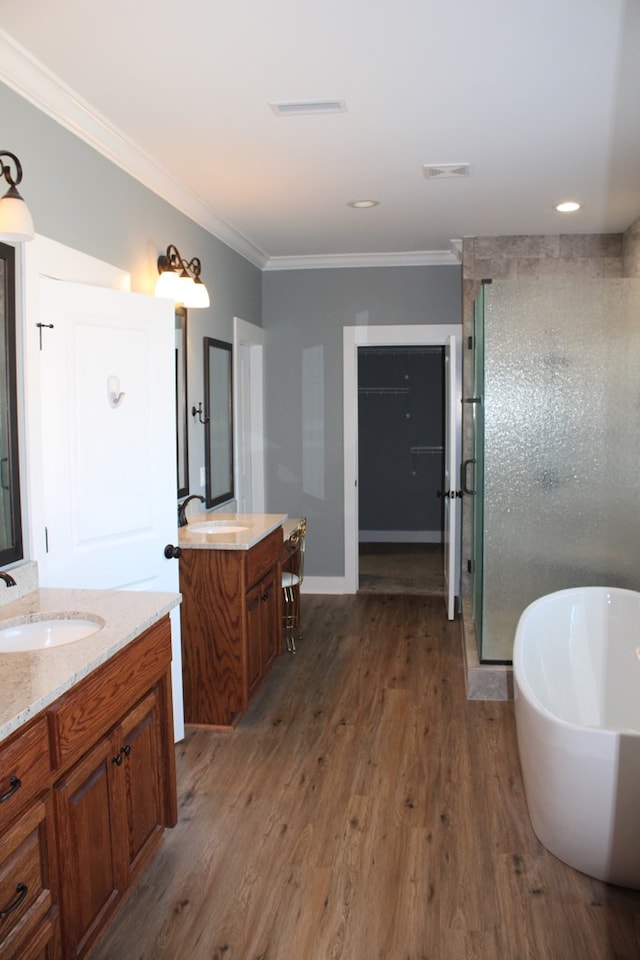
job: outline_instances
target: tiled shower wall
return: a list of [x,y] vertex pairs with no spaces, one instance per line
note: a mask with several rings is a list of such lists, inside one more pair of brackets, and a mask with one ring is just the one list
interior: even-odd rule
[[[462,252],[463,298],[463,347],[472,333],[473,304],[483,279],[600,278],[640,277],[640,218],[623,234],[580,235],[509,236],[464,238]],[[471,556],[471,519],[463,497],[462,536],[462,574],[461,587],[463,624],[467,649],[475,648],[475,637],[470,615],[470,576],[467,571],[467,561]],[[470,406],[463,405],[463,460],[473,457]],[[472,382],[471,351],[463,349],[463,395],[469,395]],[[492,699],[492,690],[499,696],[504,686],[499,677],[496,683],[487,676],[487,699]],[[469,696],[483,696],[483,686],[481,682],[477,693],[469,687]]]

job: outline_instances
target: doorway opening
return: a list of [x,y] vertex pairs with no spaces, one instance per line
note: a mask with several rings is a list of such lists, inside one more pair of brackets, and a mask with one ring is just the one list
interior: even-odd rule
[[[461,377],[461,324],[435,324],[431,325],[363,326],[344,327],[343,332],[344,469],[344,550],[345,564],[344,593],[358,593],[360,557],[359,487],[358,349],[365,346],[400,346],[443,347],[445,360],[445,393],[444,492],[453,496],[460,465]],[[460,519],[460,500],[443,497],[444,527],[443,559],[446,607],[449,619],[454,619],[455,599],[459,597]]]
[[442,596],[444,588],[443,561],[443,488],[445,431],[444,408],[444,346],[410,345],[376,346],[358,347],[358,452],[359,592],[434,595]]

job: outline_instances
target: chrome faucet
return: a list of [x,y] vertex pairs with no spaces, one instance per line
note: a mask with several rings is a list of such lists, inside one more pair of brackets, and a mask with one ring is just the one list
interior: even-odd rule
[[4,581],[7,587],[16,586],[16,582],[14,578],[8,573],[0,571],[0,579]]
[[178,526],[183,527],[187,525],[186,508],[190,501],[196,499],[204,503],[206,502],[204,497],[198,494],[189,496],[178,505]]

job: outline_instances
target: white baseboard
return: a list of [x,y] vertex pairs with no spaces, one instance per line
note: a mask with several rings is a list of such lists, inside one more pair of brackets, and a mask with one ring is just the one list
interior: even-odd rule
[[348,593],[346,589],[346,581],[344,577],[311,577],[305,576],[301,590],[303,594],[325,594],[342,595]]
[[412,531],[402,530],[398,531],[390,530],[360,530],[358,536],[360,542],[367,543],[371,542],[388,543],[443,543],[442,530],[422,530]]

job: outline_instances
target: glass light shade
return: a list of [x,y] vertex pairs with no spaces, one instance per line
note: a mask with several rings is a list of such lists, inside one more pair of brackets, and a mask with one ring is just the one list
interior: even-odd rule
[[33,221],[27,205],[15,188],[11,187],[5,196],[0,199],[0,237],[5,240],[16,242],[32,241],[35,233]]
[[155,296],[173,300],[175,302],[180,302],[181,281],[179,275],[172,270],[166,270],[159,274],[155,287]]
[[185,306],[192,308],[208,308],[210,305],[210,300],[206,286],[202,281],[197,280],[192,283],[192,287],[190,291],[190,300],[188,304],[185,302]]
[[190,307],[191,305],[193,282],[192,278],[184,271],[179,275],[176,287],[176,302],[186,307]]

